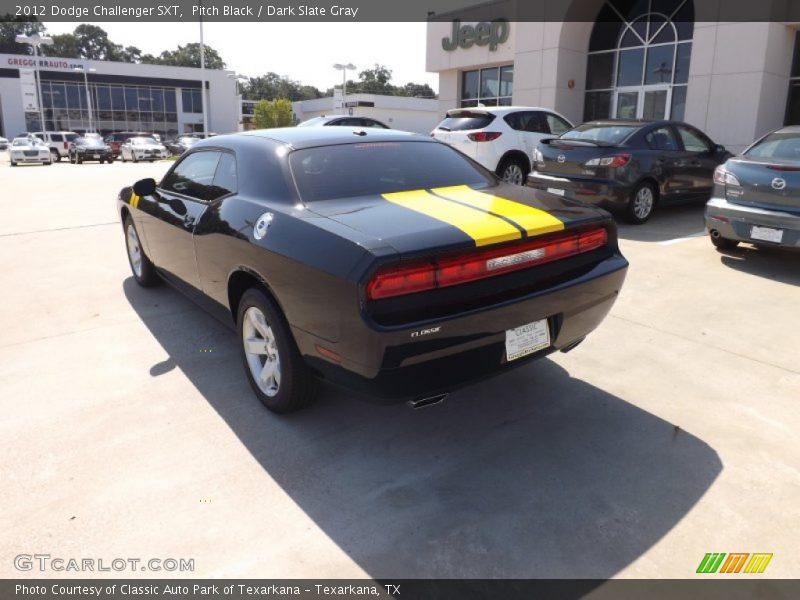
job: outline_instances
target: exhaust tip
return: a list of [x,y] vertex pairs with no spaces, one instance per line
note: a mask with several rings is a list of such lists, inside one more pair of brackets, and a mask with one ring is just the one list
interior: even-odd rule
[[714,239],[718,239],[720,238],[720,234],[718,230],[714,229],[713,228],[710,232],[710,236]]
[[415,410],[439,404],[445,400],[449,394],[449,392],[439,394],[408,401],[407,403],[411,408]]

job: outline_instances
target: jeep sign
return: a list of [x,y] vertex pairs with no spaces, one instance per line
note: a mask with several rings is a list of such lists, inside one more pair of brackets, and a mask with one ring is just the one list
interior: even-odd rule
[[481,46],[489,45],[489,51],[495,51],[498,45],[507,41],[509,36],[509,22],[504,19],[498,19],[491,22],[481,22],[475,25],[466,25],[460,26],[460,20],[454,20],[451,38],[442,38],[442,48],[446,51],[452,51],[459,47],[466,50],[474,45]]

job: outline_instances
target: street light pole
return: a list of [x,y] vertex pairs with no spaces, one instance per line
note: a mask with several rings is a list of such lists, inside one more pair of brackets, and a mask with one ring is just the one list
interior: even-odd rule
[[356,66],[351,63],[345,64],[336,63],[332,66],[337,70],[341,70],[343,74],[342,97],[342,110],[344,111],[346,100],[346,72],[349,70],[356,71]]
[[39,48],[42,44],[49,45],[53,45],[53,38],[46,36],[42,36],[37,33],[29,36],[22,34],[15,37],[16,42],[30,45],[33,47],[34,59],[34,75],[37,86],[37,107],[39,114],[41,130],[45,132],[45,124],[43,110],[41,84],[39,68],[38,54]]
[[203,119],[203,136],[204,138],[208,136],[208,121],[206,95],[205,59],[204,37],[202,12],[202,0],[198,0],[198,4],[200,9],[199,25],[200,29],[200,45],[201,77],[201,96]]
[[74,70],[77,71],[82,71],[84,75],[86,97],[88,110],[89,124],[88,130],[91,132],[95,129],[93,126],[93,113],[90,90],[88,83],[88,72],[96,72],[96,69],[92,68],[88,69],[82,66],[83,67],[75,67]]

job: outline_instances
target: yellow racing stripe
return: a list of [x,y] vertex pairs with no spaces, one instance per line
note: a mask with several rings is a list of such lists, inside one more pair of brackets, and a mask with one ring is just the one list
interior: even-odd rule
[[563,222],[546,211],[504,198],[474,190],[465,185],[437,188],[433,188],[433,192],[441,196],[503,217],[510,220],[527,232],[528,236],[535,236],[562,230],[566,227]]
[[481,210],[462,205],[437,197],[425,190],[410,191],[382,194],[383,198],[395,204],[444,222],[457,228],[473,239],[478,247],[522,238],[521,232],[511,224],[504,220]]
[[138,207],[138,203],[139,199],[138,195],[133,192],[131,192],[129,203],[131,207],[136,208]]

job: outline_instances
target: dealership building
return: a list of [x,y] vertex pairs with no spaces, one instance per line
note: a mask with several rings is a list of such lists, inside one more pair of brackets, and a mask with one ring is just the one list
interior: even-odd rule
[[[40,75],[41,98],[46,130],[85,131],[93,130],[104,134],[116,131],[148,131],[167,136],[203,130],[201,69],[196,68],[44,57],[38,57],[38,66],[33,56],[0,54],[0,135],[10,138],[24,132],[40,130],[35,71]],[[205,69],[208,124],[210,132],[224,133],[238,130],[241,119],[241,104],[233,71]]]
[[713,140],[737,152],[762,134],[785,124],[800,124],[800,64],[797,32],[800,22],[723,22],[726,3],[694,2],[690,0],[543,0],[542,14],[562,14],[564,21],[510,22],[493,19],[429,22],[427,38],[427,71],[439,73],[439,115],[454,107],[510,105],[540,106],[557,110],[576,123],[608,117],[683,120],[707,132]]

